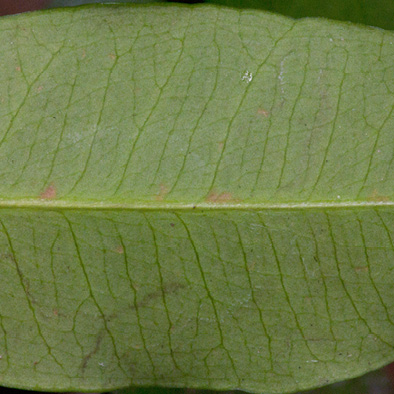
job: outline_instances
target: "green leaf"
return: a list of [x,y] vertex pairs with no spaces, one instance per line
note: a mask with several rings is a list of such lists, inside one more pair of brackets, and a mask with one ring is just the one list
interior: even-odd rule
[[283,393],[319,386],[365,373],[394,359],[394,171],[392,130],[394,125],[394,33],[324,20],[294,20],[260,11],[241,11],[209,6],[93,6],[40,12],[1,18],[0,23],[0,246],[0,384],[42,390],[105,390],[133,385],[223,389],[238,388],[256,392]]
[[262,9],[271,11],[296,18],[309,17],[321,17],[370,25],[387,29],[394,29],[394,0],[333,0],[329,1],[323,0],[207,0],[207,2],[240,8],[247,8]]

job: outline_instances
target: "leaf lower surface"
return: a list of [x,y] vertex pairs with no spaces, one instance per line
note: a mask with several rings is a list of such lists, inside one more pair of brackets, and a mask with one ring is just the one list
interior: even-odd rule
[[153,385],[220,389],[237,388],[256,392],[283,393],[318,386],[364,373],[394,360],[394,174],[393,145],[394,33],[316,19],[296,21],[264,12],[207,6],[96,6],[40,12],[3,18],[0,22],[0,316],[0,384],[40,390],[105,390],[133,385]]

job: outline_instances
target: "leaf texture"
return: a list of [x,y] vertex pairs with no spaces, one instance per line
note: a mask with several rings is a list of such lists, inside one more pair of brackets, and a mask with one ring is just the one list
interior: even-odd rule
[[95,6],[33,13],[0,19],[0,268],[0,384],[42,390],[105,390],[133,385],[152,385],[222,389],[239,388],[256,392],[280,393],[315,387],[361,374],[394,360],[394,178],[393,145],[394,33],[314,19],[296,21],[260,11],[242,11],[210,6]]

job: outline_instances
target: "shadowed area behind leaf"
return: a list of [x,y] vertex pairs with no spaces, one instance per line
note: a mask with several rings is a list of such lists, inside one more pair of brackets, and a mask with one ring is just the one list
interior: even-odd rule
[[[300,392],[297,394],[382,394],[391,394],[394,392],[394,388],[388,376],[389,372],[386,367],[386,373],[384,368],[367,374],[358,378],[337,383],[321,388],[309,391]],[[221,392],[209,390],[185,389],[159,388],[126,388],[128,389],[117,390],[111,393],[114,394],[245,394],[241,391],[221,391]],[[9,394],[33,394],[36,392],[10,389]]]
[[139,4],[144,3],[151,3],[155,1],[149,0],[111,0],[113,1],[99,0],[55,0],[50,2],[49,7],[50,8],[60,7],[77,6],[85,4],[91,4],[96,3],[100,4],[105,3],[135,3]]
[[[334,0],[329,2],[322,0],[204,0],[206,1],[193,0],[177,1],[183,3],[211,3],[223,5],[230,7],[260,9],[274,12],[296,18],[311,17],[319,17],[368,25],[390,30],[394,29],[394,0]],[[116,1],[96,0],[55,0],[50,3],[50,7],[54,7],[75,6],[90,3],[147,3],[156,2],[153,0],[120,0]],[[177,2],[174,0],[168,0],[171,2]]]
[[334,0],[330,1],[318,0],[207,0],[207,2],[239,8],[250,8],[267,10],[289,16],[294,18],[313,17],[320,17],[368,25],[390,30],[394,29],[394,1],[390,0]]
[[[296,394],[394,394],[394,388],[390,380],[387,369],[381,369],[362,376],[358,378],[336,383],[314,390],[300,392]],[[114,391],[113,394],[220,394],[247,394],[241,391],[225,391],[221,392],[209,390],[185,389],[148,388],[130,388]]]
[[[358,378],[336,383],[320,388],[313,390],[300,392],[296,394],[394,394],[394,388],[389,375],[391,372],[388,368],[394,364],[390,364],[390,366],[364,375]],[[128,388],[125,389],[114,391],[113,394],[220,394],[247,394],[243,392],[234,390],[221,392],[209,390],[185,389],[148,388]]]
[[40,9],[44,7],[49,4],[50,0],[0,0],[0,16],[5,15],[18,13]]

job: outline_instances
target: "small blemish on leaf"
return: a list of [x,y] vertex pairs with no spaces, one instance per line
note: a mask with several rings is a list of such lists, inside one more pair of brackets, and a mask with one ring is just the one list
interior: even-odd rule
[[354,269],[357,273],[362,272],[368,272],[369,268],[368,266],[363,266],[359,267],[355,267]]
[[259,108],[257,112],[260,115],[264,115],[262,116],[267,117],[269,116],[269,112],[263,109],[264,108]]
[[96,340],[95,347],[82,359],[81,368],[83,374],[89,361],[99,350],[103,337],[104,337],[103,332],[100,332]]
[[242,81],[246,81],[244,82],[249,83],[251,82],[253,78],[253,74],[247,70],[246,71],[245,73],[244,73],[242,77]]
[[18,66],[14,69],[16,69],[16,71],[20,72],[21,71],[21,67],[19,66]]
[[256,263],[256,261],[254,261],[249,265],[248,266],[248,271],[251,272],[254,270]]
[[110,56],[109,57],[113,60],[117,59],[116,58],[116,55],[112,53],[108,55]]
[[369,201],[378,202],[386,202],[390,200],[388,196],[386,196],[380,195],[376,189],[374,189],[372,193],[368,198]]
[[52,199],[56,198],[56,189],[54,185],[52,184],[45,189],[45,191],[40,194],[40,198],[43,199]]
[[[138,302],[136,306],[132,305],[129,307],[132,309],[145,307],[155,302],[155,301],[163,296],[163,293],[169,296],[170,295],[174,295],[178,293],[178,291],[184,290],[186,287],[185,285],[177,282],[171,282],[165,285],[164,285],[163,289],[160,288],[156,290],[145,295],[142,300]],[[138,286],[135,286],[136,290],[138,290]]]
[[53,309],[53,314],[54,316],[58,316],[58,310],[57,309]]
[[37,91],[37,92],[41,92],[43,88],[43,86],[38,86]]
[[86,51],[87,50],[83,49],[81,59],[85,59],[86,55]]
[[219,203],[234,202],[237,200],[235,200],[230,192],[226,192],[218,193],[213,191],[209,193],[210,194],[206,197],[205,201],[211,203]]
[[157,196],[156,195],[156,200],[159,201],[165,200],[164,199],[168,193],[169,190],[167,186],[162,183],[160,185],[160,190]]
[[124,249],[120,244],[115,250],[116,253],[120,254],[124,254]]

